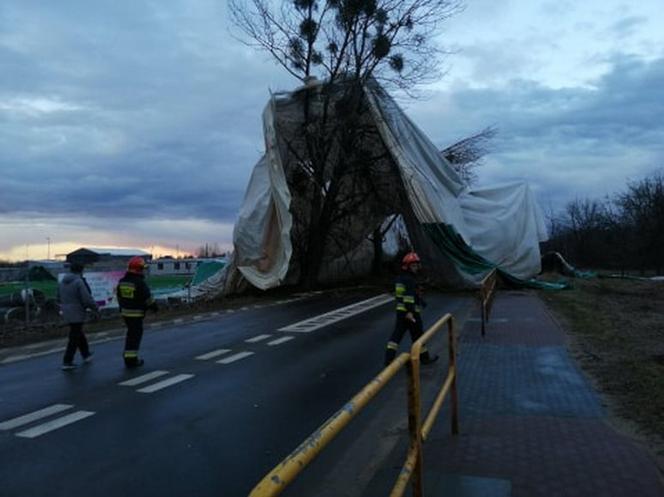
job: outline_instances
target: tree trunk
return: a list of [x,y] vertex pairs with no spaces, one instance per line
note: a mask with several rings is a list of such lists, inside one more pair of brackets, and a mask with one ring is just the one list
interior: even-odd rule
[[372,238],[373,246],[372,274],[375,276],[379,276],[381,272],[382,266],[383,253],[382,238],[382,234],[380,228],[376,228],[373,232]]
[[313,289],[317,286],[319,273],[321,268],[324,248],[320,238],[312,242],[312,244],[308,247],[307,257],[306,271],[302,273],[301,282],[305,289],[309,290]]
[[312,289],[317,283],[323,252],[323,241],[326,234],[322,228],[320,221],[320,200],[315,198],[312,202],[312,210],[308,229],[307,242],[304,255],[303,253],[302,269],[300,276],[300,284],[307,289]]

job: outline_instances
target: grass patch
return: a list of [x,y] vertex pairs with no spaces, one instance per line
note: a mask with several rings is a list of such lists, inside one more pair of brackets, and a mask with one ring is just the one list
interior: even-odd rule
[[[191,280],[191,276],[183,275],[159,275],[157,276],[149,276],[146,281],[150,287],[154,289],[182,287]],[[55,298],[58,285],[56,281],[35,281],[30,283],[30,287],[41,291],[45,294],[47,298]],[[16,292],[19,292],[24,289],[26,283],[20,282],[8,282],[6,283],[0,283],[0,296],[9,295]]]
[[[34,282],[30,282],[30,287],[41,291],[45,294],[47,298],[55,298],[57,290],[57,281],[44,281],[42,282],[36,281]],[[0,296],[9,295],[13,293],[19,292],[25,288],[25,283],[21,282],[9,282],[7,283],[0,283]]]
[[544,293],[543,298],[566,325],[572,350],[582,367],[595,382],[608,401],[612,411],[625,421],[654,448],[659,457],[664,457],[664,283],[643,281],[595,278],[590,280],[573,280],[574,289],[566,291]]
[[146,278],[146,282],[151,289],[155,289],[177,287],[182,287],[191,280],[191,276],[185,275],[159,275],[157,276],[149,276]]

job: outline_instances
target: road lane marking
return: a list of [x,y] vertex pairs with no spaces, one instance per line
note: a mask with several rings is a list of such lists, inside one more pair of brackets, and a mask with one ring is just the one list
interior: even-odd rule
[[231,351],[231,349],[218,349],[201,355],[196,357],[196,359],[201,360],[206,360],[222,355]]
[[271,337],[273,335],[267,334],[262,334],[253,337],[249,339],[245,340],[245,342],[250,343],[255,343],[266,339]]
[[196,375],[190,374],[181,374],[173,377],[137,390],[137,392],[146,393],[152,393],[156,391],[160,390],[189,379],[193,378]]
[[78,411],[42,424],[16,434],[16,436],[26,438],[34,438],[44,434],[50,432],[68,425],[86,418],[95,414],[94,412],[88,411]]
[[144,383],[151,380],[163,376],[169,373],[166,371],[157,370],[147,374],[140,376],[134,378],[123,382],[118,383],[118,385],[125,386],[135,386],[139,384]]
[[[45,342],[39,342],[41,343],[37,343],[26,345],[22,348],[27,349],[33,349],[43,347],[53,343]],[[60,341],[61,340],[57,341],[60,342]]]
[[388,302],[393,301],[393,296],[388,294],[382,294],[366,300],[334,310],[278,329],[278,331],[291,332],[307,333],[367,311],[376,307],[383,305]]
[[59,404],[55,404],[40,410],[24,415],[0,423],[0,430],[9,430],[52,415],[56,413],[71,409],[74,405]]
[[2,364],[9,364],[9,363],[18,361],[26,359],[35,356],[36,354],[31,355],[29,354],[20,354],[22,355],[11,356],[6,358],[1,361],[0,362]]
[[221,360],[217,361],[216,362],[220,364],[229,364],[240,360],[250,356],[254,354],[254,352],[246,351],[245,352],[241,352],[233,355]]
[[295,338],[294,336],[286,336],[281,338],[280,338],[267,343],[268,346],[273,346],[281,344],[289,341]]
[[53,348],[46,350],[34,353],[24,354],[13,356],[8,357],[0,361],[1,364],[7,364],[25,359],[39,357],[63,351],[67,348],[63,346],[64,347]]
[[178,319],[174,319],[173,322],[175,324],[180,324],[184,322],[184,318],[176,318]]

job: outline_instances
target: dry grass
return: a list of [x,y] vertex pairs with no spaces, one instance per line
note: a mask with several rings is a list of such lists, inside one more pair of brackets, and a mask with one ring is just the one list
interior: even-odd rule
[[574,290],[544,293],[543,297],[564,323],[569,335],[571,348],[581,366],[589,375],[603,394],[616,421],[650,446],[656,453],[660,467],[664,469],[664,282],[656,282],[597,278],[589,280],[573,280]]

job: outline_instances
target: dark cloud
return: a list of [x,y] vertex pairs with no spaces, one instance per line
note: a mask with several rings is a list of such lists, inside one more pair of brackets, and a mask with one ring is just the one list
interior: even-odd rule
[[[205,242],[205,229],[231,226],[253,166],[263,149],[261,114],[271,90],[292,88],[295,82],[267,58],[229,38],[225,3],[213,0],[154,2],[117,1],[113,2],[15,0],[0,5],[0,219],[77,219],[79,232],[86,223],[97,231],[127,232],[127,244],[138,235],[137,226],[152,239],[185,237]],[[619,190],[628,178],[638,178],[664,163],[664,59],[648,61],[620,54],[600,61],[611,69],[593,84],[557,89],[521,78],[505,82],[509,74],[533,74],[551,62],[540,55],[555,53],[565,34],[550,36],[532,27],[523,37],[520,31],[497,36],[490,44],[464,44],[459,56],[472,67],[474,83],[488,85],[480,89],[458,85],[430,100],[409,105],[408,112],[441,148],[492,124],[500,128],[494,151],[479,174],[484,183],[523,178],[530,180],[544,206],[558,206],[576,196],[599,196]],[[627,15],[609,29],[615,39],[638,31],[646,19]],[[494,2],[482,0],[474,29],[485,29],[485,21],[508,11]],[[542,8],[551,15],[570,16],[575,3],[546,1]],[[585,29],[602,34],[594,19],[586,19]],[[194,219],[201,223],[187,235],[183,225],[194,226]],[[134,227],[130,234],[125,228],[129,219]]]
[[648,61],[625,55],[616,55],[610,59],[611,70],[591,86],[555,89],[530,81],[516,80],[500,88],[486,89],[457,88],[423,105],[419,103],[414,109],[433,140],[442,148],[489,125],[495,125],[500,129],[492,151],[479,175],[484,183],[527,178],[537,191],[543,204],[559,208],[574,197],[599,197],[621,191],[629,179],[641,178],[664,164],[664,59]]
[[271,87],[293,85],[280,70],[249,49],[229,40],[223,2],[74,2],[25,2],[4,3],[0,8],[0,132],[0,213],[27,212],[57,214],[84,213],[92,217],[122,216],[233,221],[239,207],[250,172],[262,149],[261,113]]

